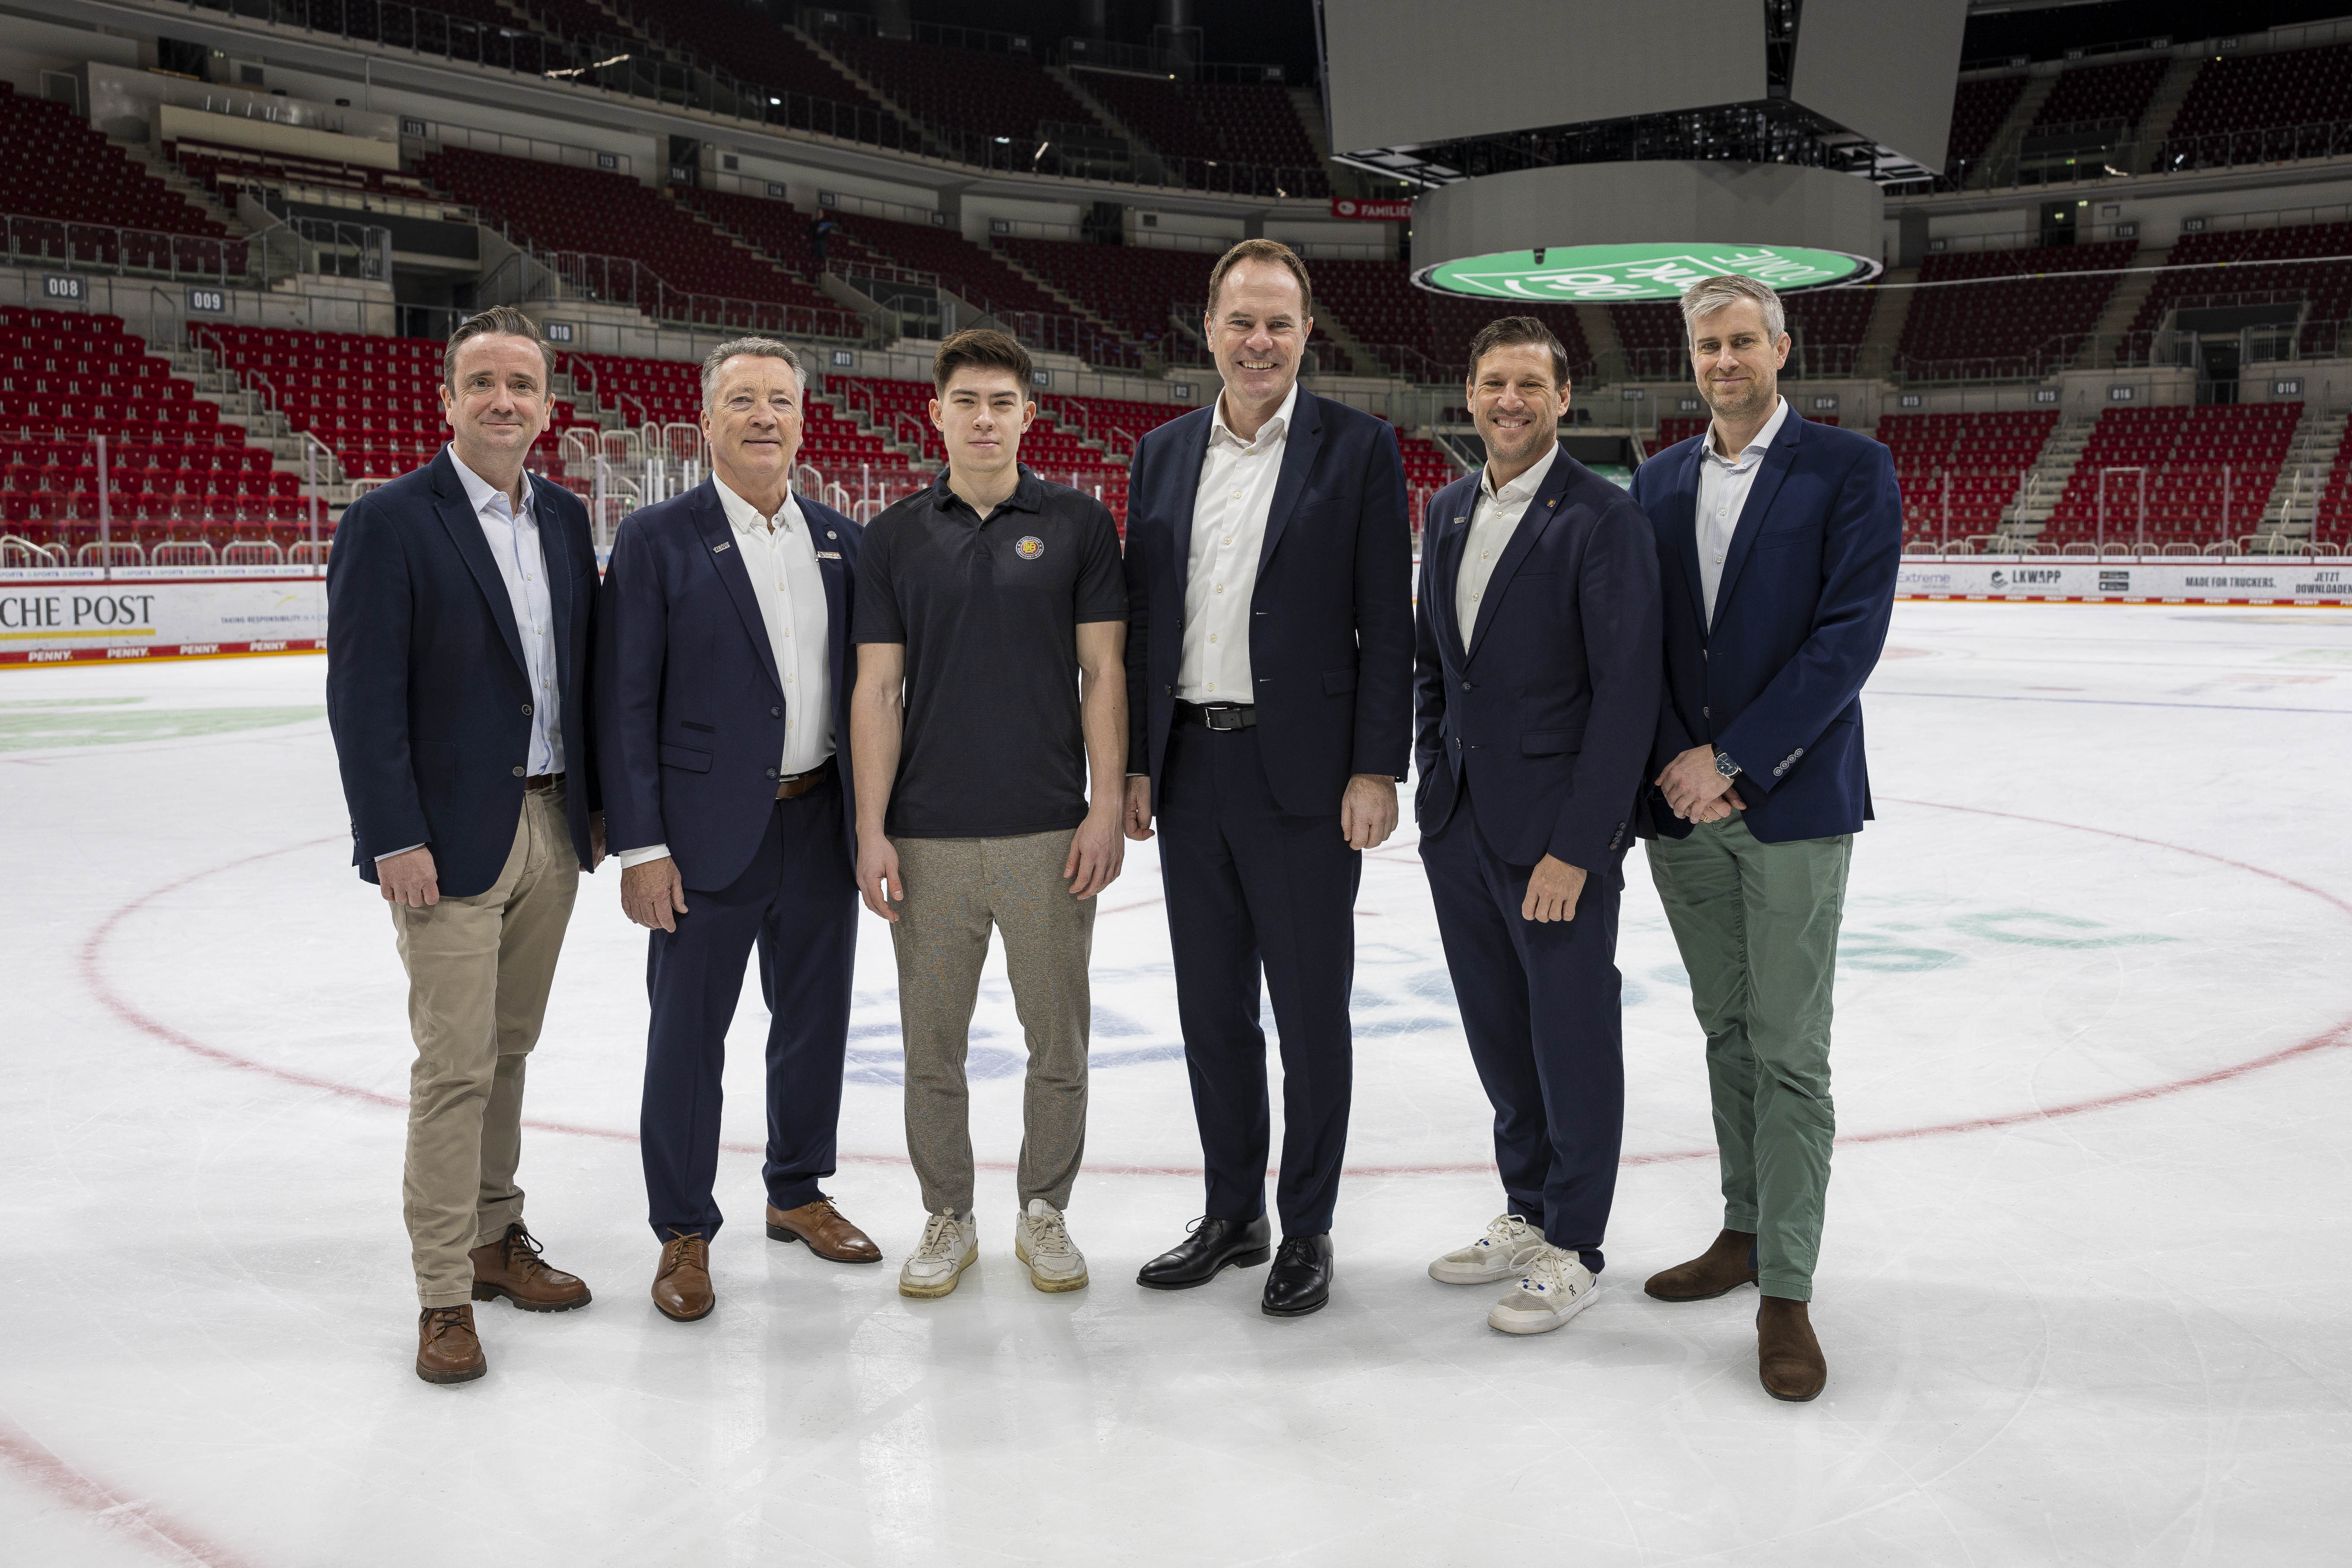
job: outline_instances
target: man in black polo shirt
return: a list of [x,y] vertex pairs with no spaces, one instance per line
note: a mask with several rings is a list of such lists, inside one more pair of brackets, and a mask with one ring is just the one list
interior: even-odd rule
[[932,415],[950,459],[937,483],[876,517],[863,538],[854,626],[860,656],[851,716],[860,889],[867,908],[891,921],[899,977],[908,1148],[929,1215],[922,1241],[901,1268],[900,1293],[922,1299],[949,1295],[977,1254],[965,1067],[969,1026],[992,926],[1003,932],[1009,975],[1028,1048],[1015,1250],[1040,1290],[1075,1290],[1088,1280],[1061,1215],[1084,1151],[1094,897],[1119,874],[1127,717],[1123,661],[1126,591],[1115,522],[1097,500],[1040,479],[1016,463],[1020,437],[1034,418],[1028,354],[1006,333],[978,329],[951,335],[937,353]]

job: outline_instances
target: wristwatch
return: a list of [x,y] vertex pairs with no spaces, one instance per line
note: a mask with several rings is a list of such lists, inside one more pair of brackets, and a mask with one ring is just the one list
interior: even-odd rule
[[1715,752],[1715,767],[1719,775],[1727,780],[1737,777],[1743,770],[1727,752],[1718,750]]

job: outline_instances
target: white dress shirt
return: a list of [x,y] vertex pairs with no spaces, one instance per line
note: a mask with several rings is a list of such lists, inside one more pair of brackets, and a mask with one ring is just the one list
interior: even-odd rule
[[1506,550],[1528,508],[1558,458],[1560,449],[1556,440],[1549,451],[1526,471],[1497,489],[1494,485],[1491,468],[1482,468],[1480,488],[1465,545],[1456,585],[1454,608],[1465,653],[1470,646],[1485,593],[1500,557]]
[[[779,511],[767,517],[715,477],[713,480],[761,612],[785,697],[785,731],[780,763],[780,774],[788,777],[815,770],[835,752],[835,743],[830,673],[828,609],[822,574],[806,521],[789,490]],[[624,868],[669,856],[666,843],[620,851],[616,858]]]
[[1222,393],[1213,405],[1212,426],[1196,492],[1187,570],[1184,626],[1175,696],[1194,703],[1254,703],[1255,692],[1249,653],[1250,608],[1271,506],[1299,392],[1296,382],[1277,412],[1250,441],[1244,441],[1225,421]]
[[1723,568],[1757,471],[1791,410],[1784,396],[1772,416],[1736,458],[1726,458],[1717,453],[1716,429],[1711,421],[1704,440],[1695,523],[1706,622],[1711,628]]

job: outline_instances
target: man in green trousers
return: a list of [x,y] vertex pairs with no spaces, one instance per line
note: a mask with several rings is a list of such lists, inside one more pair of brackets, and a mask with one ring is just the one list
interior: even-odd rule
[[1638,471],[1631,491],[1655,528],[1664,600],[1666,677],[1647,797],[1651,871],[1690,977],[1696,1012],[1705,1034],[1725,1206],[1724,1229],[1702,1256],[1649,1279],[1647,1293],[1669,1302],[1707,1300],[1758,1283],[1759,1378],[1776,1399],[1810,1401],[1826,1385],[1826,1363],[1810,1317],[1835,1126],[1829,1061],[1836,948],[1853,835],[1872,815],[1858,695],[1878,659],[1891,616],[1901,543],[1901,502],[1889,450],[1874,439],[1800,418],[1776,386],[1790,345],[1780,297],[1766,283],[1727,275],[1697,281],[1682,297],[1696,386],[1714,415],[1706,432],[1654,454]]

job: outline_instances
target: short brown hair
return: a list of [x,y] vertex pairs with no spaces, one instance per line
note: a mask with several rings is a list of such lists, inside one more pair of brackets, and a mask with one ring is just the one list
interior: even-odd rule
[[[555,370],[553,352],[535,322],[518,308],[499,305],[478,312],[460,322],[448,338],[444,355],[444,381],[453,393],[456,389],[455,368],[460,345],[470,339],[486,335],[515,335],[530,339],[539,350],[551,381]],[[551,396],[552,388],[542,388]]]
[[1298,284],[1302,298],[1302,319],[1313,318],[1312,286],[1304,261],[1290,247],[1275,240],[1258,237],[1241,240],[1227,250],[1219,259],[1209,277],[1206,312],[1213,317],[1222,286],[1228,274],[1242,261],[1252,260],[1274,263],[1287,268]]
[[1563,346],[1546,322],[1530,316],[1507,316],[1493,320],[1475,335],[1470,344],[1469,380],[1475,384],[1480,362],[1486,353],[1499,348],[1535,345],[1549,350],[1557,385],[1568,385],[1570,380],[1569,360]]
[[1022,387],[1025,400],[1029,395],[1034,364],[1029,354],[1011,334],[994,329],[967,329],[954,333],[942,342],[934,358],[934,388],[942,395],[955,372],[962,368],[995,368],[1011,372]]

